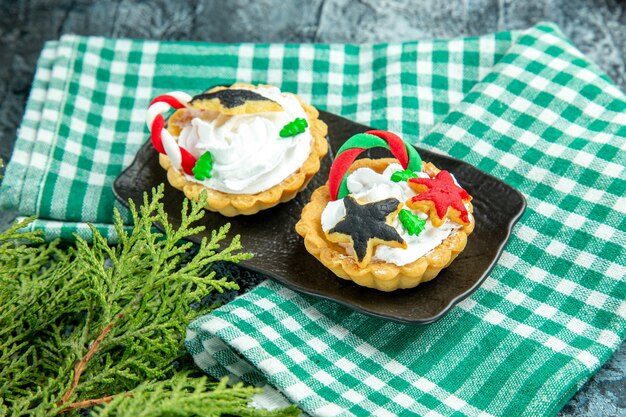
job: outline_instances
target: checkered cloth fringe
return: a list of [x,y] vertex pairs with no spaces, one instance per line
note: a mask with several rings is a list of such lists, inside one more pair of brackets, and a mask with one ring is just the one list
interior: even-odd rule
[[297,93],[315,106],[377,128],[393,130],[423,147],[462,159],[518,188],[525,195],[529,205],[496,267],[480,289],[436,323],[421,327],[410,327],[364,316],[339,305],[295,293],[270,281],[190,325],[186,343],[198,366],[214,376],[232,375],[249,383],[267,384],[274,399],[282,396],[311,415],[554,416],[577,389],[609,358],[626,336],[626,219],[626,98],[597,67],[584,58],[553,25],[541,25],[529,30],[450,40],[371,45],[239,45],[151,42],[69,36],[45,45],[14,152],[0,190],[0,201],[25,216],[38,215],[35,227],[43,229],[49,238],[77,233],[87,236],[87,221],[114,239],[110,225],[114,200],[110,185],[147,137],[143,115],[151,97],[171,90],[200,91],[211,85],[237,81],[272,84]]

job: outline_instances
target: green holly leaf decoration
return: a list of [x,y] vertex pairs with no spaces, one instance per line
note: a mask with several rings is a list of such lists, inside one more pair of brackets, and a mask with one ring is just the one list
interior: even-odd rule
[[418,176],[416,173],[408,169],[406,169],[402,171],[397,171],[392,174],[391,179],[393,182],[397,182],[406,181],[411,178],[417,178]]
[[197,160],[195,165],[192,169],[194,176],[197,180],[202,181],[208,178],[211,178],[211,172],[213,165],[213,159],[211,154],[208,150]]
[[398,214],[400,221],[404,227],[407,231],[409,235],[418,236],[422,233],[425,227],[426,221],[421,219],[415,214],[409,210],[403,208]]
[[298,134],[303,133],[308,126],[307,120],[303,118],[296,118],[296,119],[288,123],[280,130],[279,135],[284,138],[294,136]]

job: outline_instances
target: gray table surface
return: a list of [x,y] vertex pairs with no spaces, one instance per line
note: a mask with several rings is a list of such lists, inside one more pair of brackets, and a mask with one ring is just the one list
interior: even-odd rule
[[[55,39],[66,33],[165,40],[191,40],[217,42],[380,42],[454,37],[465,35],[480,35],[488,32],[527,28],[541,21],[556,22],[580,50],[603,68],[622,90],[626,90],[626,4],[617,1],[549,0],[543,2],[504,0],[460,0],[386,1],[312,0],[308,1],[266,0],[249,1],[155,0],[82,1],[78,0],[0,0],[0,158],[7,161],[10,157],[31,84],[37,57],[45,41]],[[558,416],[626,416],[626,342],[621,348],[563,409]],[[15,214],[3,211],[0,215],[0,228],[6,227]]]

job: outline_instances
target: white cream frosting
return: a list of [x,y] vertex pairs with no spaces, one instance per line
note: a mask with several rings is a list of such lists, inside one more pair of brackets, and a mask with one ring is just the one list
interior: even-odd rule
[[200,183],[209,188],[231,194],[255,194],[266,190],[278,184],[299,169],[309,156],[312,144],[312,136],[308,127],[300,135],[284,138],[280,137],[279,133],[283,126],[297,118],[308,119],[302,106],[296,96],[281,93],[277,87],[258,87],[249,89],[280,104],[284,110],[280,112],[268,112],[212,118],[203,117],[202,111],[192,109],[191,123],[183,128],[178,138],[179,145],[188,150],[197,158],[209,150],[213,158],[213,166],[210,177],[201,182],[192,175],[184,175],[188,180]]
[[[441,227],[434,227],[427,214],[416,210],[411,211],[426,222],[424,230],[417,236],[409,235],[397,216],[391,224],[407,243],[407,249],[395,248],[382,244],[378,245],[374,251],[373,260],[386,262],[401,266],[411,263],[427,254],[444,241],[454,231],[462,226],[447,219]],[[404,170],[399,164],[390,164],[381,175],[369,168],[359,168],[347,177],[347,187],[353,197],[362,202],[373,202],[393,197],[404,203],[416,194],[405,181],[393,182],[390,177],[394,172]],[[322,229],[326,232],[333,228],[345,215],[345,207],[342,198],[328,203],[321,216]],[[353,254],[352,244],[342,244],[349,256]],[[428,174],[421,172],[417,175],[422,178],[428,178]],[[404,209],[410,210],[405,204]]]

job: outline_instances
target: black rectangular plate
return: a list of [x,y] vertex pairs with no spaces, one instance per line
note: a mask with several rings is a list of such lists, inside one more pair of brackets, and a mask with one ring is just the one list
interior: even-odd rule
[[[253,259],[240,263],[241,267],[262,273],[297,291],[337,302],[363,313],[408,324],[427,324],[439,319],[456,304],[471,294],[486,278],[499,258],[515,224],[527,207],[523,195],[504,182],[462,161],[417,148],[424,161],[430,161],[440,168],[452,172],[463,187],[472,195],[476,225],[474,232],[469,236],[467,247],[448,268],[444,269],[434,280],[414,288],[387,293],[363,287],[337,277],[305,250],[303,241],[294,228],[303,207],[309,200],[311,192],[326,182],[333,155],[348,138],[371,128],[327,112],[320,111],[320,118],[327,123],[331,151],[324,159],[320,170],[307,187],[294,200],[251,216],[240,216],[229,218],[207,211],[204,221],[208,232],[194,236],[191,240],[198,242],[213,229],[230,221],[232,234],[240,234],[244,250],[254,253]],[[117,198],[127,206],[129,198],[139,205],[143,198],[143,193],[160,184],[165,183],[165,197],[163,201],[173,227],[180,226],[180,210],[184,197],[183,193],[169,185],[165,170],[158,164],[158,155],[148,140],[139,151],[134,161],[114,182],[113,190]],[[384,151],[372,150],[363,155],[373,157],[388,156]]]

